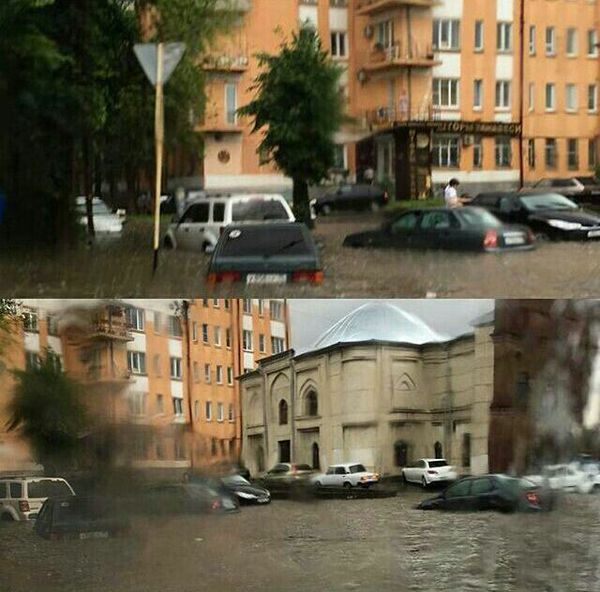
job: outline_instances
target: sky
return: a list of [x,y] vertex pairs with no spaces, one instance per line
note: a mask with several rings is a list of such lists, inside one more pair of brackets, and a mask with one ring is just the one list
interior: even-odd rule
[[[401,300],[386,299],[385,301],[417,316],[427,323],[433,330],[454,337],[471,330],[470,321],[492,310],[494,305],[494,300],[474,299],[455,300],[449,299],[429,299]],[[310,348],[322,333],[337,321],[353,310],[370,301],[365,299],[288,299],[291,322],[291,346],[298,352],[304,351]]]

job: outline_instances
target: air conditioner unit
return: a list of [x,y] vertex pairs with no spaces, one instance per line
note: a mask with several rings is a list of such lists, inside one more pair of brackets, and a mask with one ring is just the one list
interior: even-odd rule
[[365,26],[363,31],[364,35],[365,38],[370,39],[373,37],[374,33],[374,28],[372,25],[369,25]]
[[463,146],[470,146],[474,144],[475,143],[475,139],[474,135],[470,134],[466,134],[468,135],[463,135],[462,142]]

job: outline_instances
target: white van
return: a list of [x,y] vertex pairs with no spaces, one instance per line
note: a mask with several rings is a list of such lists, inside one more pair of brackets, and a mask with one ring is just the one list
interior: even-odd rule
[[180,219],[171,223],[164,238],[164,247],[169,248],[209,251],[215,246],[224,227],[232,223],[256,222],[294,222],[295,218],[289,205],[283,196],[276,194],[254,194],[250,195],[234,195],[226,197],[209,197],[197,199],[188,204]]
[[7,521],[24,521],[35,519],[45,500],[49,497],[62,497],[76,494],[65,479],[55,477],[33,476],[14,476],[12,477],[0,477],[0,520]]

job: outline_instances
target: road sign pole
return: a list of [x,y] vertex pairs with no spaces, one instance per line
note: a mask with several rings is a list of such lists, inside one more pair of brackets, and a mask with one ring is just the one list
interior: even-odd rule
[[160,202],[162,182],[162,164],[163,158],[164,124],[163,85],[163,44],[159,43],[157,47],[156,73],[155,96],[155,149],[156,163],[155,178],[156,182],[155,187],[154,216],[154,237],[153,246],[154,250],[153,269],[153,273],[155,273],[158,265],[158,257],[160,234]]

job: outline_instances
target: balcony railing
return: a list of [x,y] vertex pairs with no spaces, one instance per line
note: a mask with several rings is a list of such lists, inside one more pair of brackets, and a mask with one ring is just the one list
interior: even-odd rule
[[96,320],[92,325],[90,337],[100,339],[114,339],[124,341],[130,341],[134,339],[128,328],[124,320],[120,321]]
[[207,56],[203,61],[203,68],[208,71],[233,72],[243,72],[248,69],[249,61],[248,55],[240,54],[223,54]]
[[434,0],[359,0],[357,8],[357,13],[360,15],[374,15],[384,11],[391,10],[397,8],[402,8],[407,6],[422,7],[432,7],[434,3]]
[[377,127],[390,127],[396,122],[411,122],[434,121],[440,119],[440,111],[431,105],[427,105],[417,109],[412,110],[389,107],[381,107],[372,110],[368,110],[365,115],[365,126],[370,128]]
[[380,71],[396,67],[423,67],[428,68],[440,64],[439,60],[435,60],[433,49],[430,44],[415,42],[410,43],[399,41],[390,46],[384,47],[379,44],[375,44],[370,54],[368,63],[365,67],[365,70],[371,72]]

